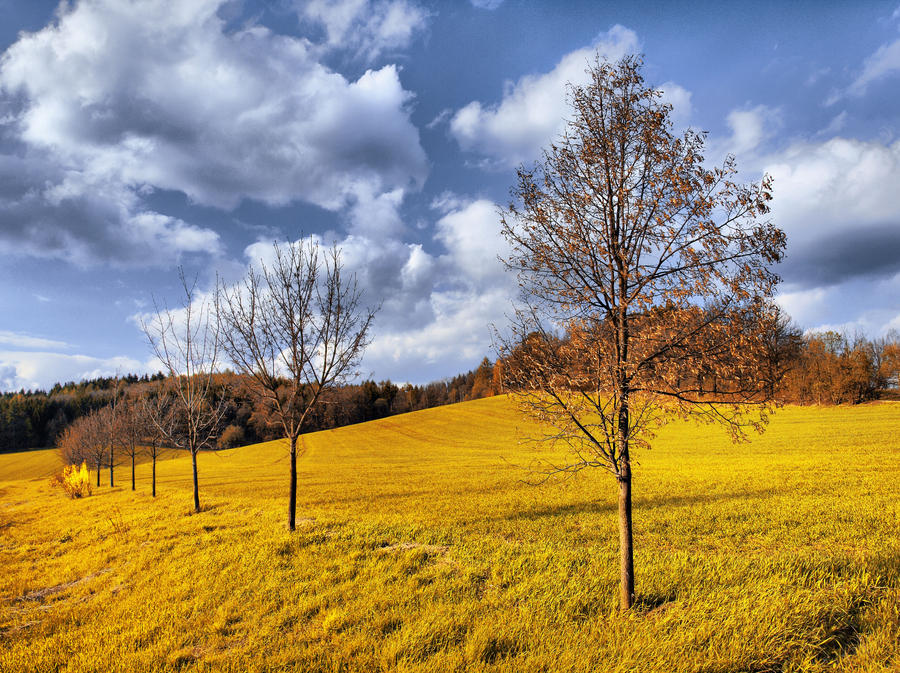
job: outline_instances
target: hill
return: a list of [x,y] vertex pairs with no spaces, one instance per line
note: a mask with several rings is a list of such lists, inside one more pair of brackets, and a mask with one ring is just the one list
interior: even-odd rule
[[298,532],[286,531],[287,454],[280,440],[200,457],[201,512],[191,514],[189,460],[182,455],[159,464],[160,497],[149,497],[149,466],[139,466],[139,487],[101,487],[88,499],[68,500],[46,482],[53,456],[42,452],[0,455],[0,670],[336,670],[865,671],[896,670],[900,663],[900,474],[900,403],[829,408],[791,407],[778,411],[765,434],[735,447],[719,429],[678,423],[663,429],[652,450],[641,454],[634,474],[638,609],[624,616],[616,613],[617,547],[615,488],[610,476],[596,471],[534,487],[533,461],[547,455],[518,441],[536,429],[520,420],[508,400],[499,396],[307,435],[299,470]]

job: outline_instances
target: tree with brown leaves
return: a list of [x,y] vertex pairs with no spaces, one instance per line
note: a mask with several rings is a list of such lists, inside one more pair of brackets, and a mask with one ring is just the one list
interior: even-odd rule
[[632,529],[632,469],[634,449],[648,448],[654,429],[674,415],[721,423],[739,440],[748,428],[762,429],[768,408],[767,355],[776,317],[771,299],[778,279],[768,267],[781,259],[786,241],[782,232],[765,219],[771,194],[771,179],[744,186],[733,181],[737,169],[731,156],[717,169],[704,167],[704,134],[689,130],[676,138],[670,118],[671,106],[661,100],[662,92],[644,84],[641,58],[631,56],[612,64],[597,59],[587,70],[589,83],[568,88],[573,114],[564,133],[533,168],[520,167],[511,205],[502,214],[502,230],[512,249],[505,265],[518,274],[523,300],[508,336],[500,338],[504,386],[547,431],[543,439],[568,446],[574,458],[566,464],[548,466],[545,473],[569,473],[596,466],[609,472],[618,482],[620,549],[620,608],[629,609],[635,601]]
[[109,462],[110,447],[112,443],[112,426],[113,420],[111,406],[105,406],[73,421],[61,434],[57,441],[57,447],[64,464],[71,465],[77,465],[83,462],[96,469],[96,486],[100,487],[101,472],[104,462]]
[[250,390],[289,440],[290,459],[288,527],[295,530],[296,514],[298,437],[305,431],[311,414],[328,390],[344,383],[352,376],[369,341],[370,328],[377,309],[363,308],[355,275],[344,275],[340,252],[336,246],[322,251],[316,239],[309,238],[285,245],[274,243],[272,263],[260,261],[258,270],[251,267],[241,283],[230,288],[220,283],[217,293],[217,312],[222,328],[222,341],[225,352],[239,371],[246,374]]

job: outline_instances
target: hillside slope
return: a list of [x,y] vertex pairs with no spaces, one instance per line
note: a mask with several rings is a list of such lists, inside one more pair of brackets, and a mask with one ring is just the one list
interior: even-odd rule
[[523,441],[536,430],[521,420],[506,398],[491,398],[308,435],[299,471],[298,532],[286,531],[287,453],[282,441],[200,456],[201,514],[191,514],[189,460],[182,455],[159,464],[160,497],[149,498],[149,466],[139,465],[138,491],[131,493],[125,467],[117,474],[125,488],[100,487],[91,498],[72,501],[51,490],[37,464],[30,473],[20,454],[0,456],[0,670],[509,670],[771,671],[894,670],[900,665],[900,448],[900,403],[845,408],[787,408],[777,413],[765,434],[735,447],[718,428],[677,423],[666,428],[635,468],[636,573],[639,608],[630,615],[616,614],[617,546],[614,481],[598,470],[538,485],[537,460],[561,460]]

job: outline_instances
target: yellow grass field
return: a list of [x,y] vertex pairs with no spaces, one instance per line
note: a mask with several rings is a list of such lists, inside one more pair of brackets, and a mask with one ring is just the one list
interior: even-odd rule
[[0,456],[0,671],[693,671],[705,673],[815,671],[900,671],[900,402],[845,408],[785,408],[775,415],[766,434],[733,446],[720,429],[679,423],[666,427],[635,468],[635,537],[638,608],[626,615],[616,612],[618,560],[614,480],[597,471],[538,486],[530,485],[528,467],[541,453],[516,441],[528,428],[505,398],[491,398],[308,435],[300,464],[297,532],[286,530],[287,454],[280,441],[200,457],[201,514],[192,514],[189,459],[181,456],[159,464],[159,498],[149,495],[149,464],[138,465],[138,491],[130,491],[129,467],[118,467],[116,487],[102,486],[91,497],[71,501],[48,485],[56,461],[51,451]]

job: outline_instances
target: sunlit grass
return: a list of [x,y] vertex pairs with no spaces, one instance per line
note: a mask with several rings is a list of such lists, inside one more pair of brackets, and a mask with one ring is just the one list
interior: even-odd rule
[[528,431],[505,398],[492,398],[309,435],[299,471],[298,531],[286,531],[287,453],[280,441],[200,457],[201,514],[192,514],[189,459],[182,457],[158,464],[159,497],[149,496],[149,465],[138,465],[138,491],[132,494],[127,468],[118,468],[122,487],[109,489],[106,474],[92,497],[71,500],[48,485],[54,457],[40,452],[0,456],[0,670],[259,670],[750,671],[899,670],[900,660],[900,403],[844,408],[788,408],[777,412],[766,434],[736,447],[718,429],[681,424],[666,428],[635,469],[635,533],[638,609],[623,616],[616,611],[617,543],[614,482],[606,473],[583,473],[576,479],[533,486],[525,483],[536,449],[517,443],[517,428]]

